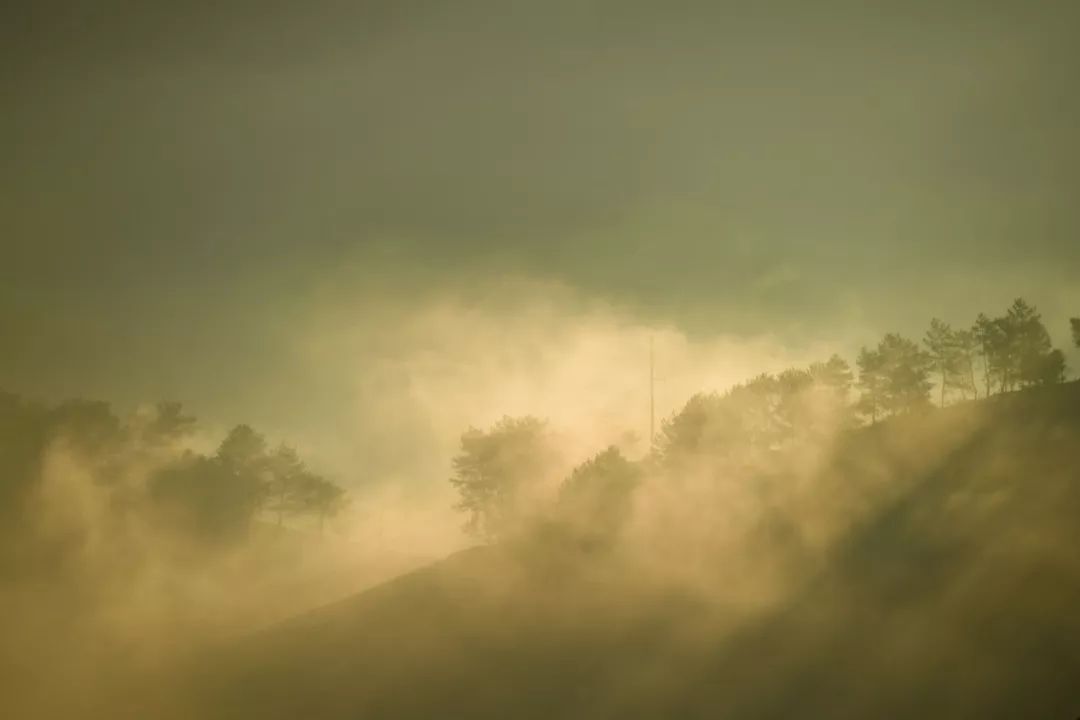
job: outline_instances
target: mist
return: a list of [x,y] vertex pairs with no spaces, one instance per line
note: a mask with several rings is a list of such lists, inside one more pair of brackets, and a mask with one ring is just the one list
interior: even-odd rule
[[1075,717],[1080,573],[1074,554],[1080,351],[1080,173],[1077,12],[1066,3],[953,1],[870,8],[842,2],[465,2],[159,3],[14,2],[0,13],[0,133],[9,149],[0,176],[0,708],[14,718],[792,717]]
[[633,458],[648,454],[650,345],[663,376],[656,392],[656,419],[670,412],[695,387],[722,387],[759,369],[779,368],[794,356],[772,337],[691,339],[674,327],[647,326],[603,303],[584,304],[569,289],[548,283],[507,280],[483,289],[443,293],[419,303],[394,297],[341,299],[327,293],[316,297],[288,340],[296,370],[327,393],[312,392],[299,410],[302,423],[271,414],[269,446],[285,441],[348,492],[349,501],[321,532],[308,517],[275,527],[273,510],[259,510],[241,541],[222,542],[170,523],[154,503],[161,476],[191,453],[213,456],[229,429],[222,418],[199,419],[173,436],[147,440],[147,432],[163,422],[151,397],[129,408],[88,403],[50,407],[36,398],[10,397],[6,443],[37,453],[26,466],[10,466],[14,550],[5,582],[6,652],[14,706],[59,716],[71,711],[67,699],[51,698],[47,686],[59,682],[101,701],[133,678],[167,671],[198,648],[254,632],[297,613],[334,601],[478,542],[465,532],[447,476],[462,433],[470,427],[488,427],[504,416],[532,414],[548,418],[559,458],[548,471],[552,482],[603,447],[616,445]]
[[[337,383],[337,414],[290,439],[199,421],[178,403],[143,403],[123,413],[102,402],[75,400],[55,405],[4,395],[7,539],[4,592],[6,695],[20,713],[31,716],[172,714],[177,717],[288,716],[314,704],[323,715],[421,716],[443,704],[483,716],[501,713],[502,701],[482,692],[452,699],[438,668],[466,662],[452,677],[468,686],[487,661],[460,655],[470,647],[483,659],[509,641],[532,649],[539,628],[547,639],[517,660],[540,665],[509,686],[549,703],[566,703],[567,679],[597,688],[593,701],[574,710],[589,718],[625,715],[631,707],[691,707],[711,696],[696,679],[715,663],[744,662],[748,680],[725,691],[723,703],[751,716],[771,716],[802,700],[761,676],[760,628],[778,627],[796,643],[779,651],[788,672],[806,672],[818,656],[851,663],[843,642],[869,621],[879,642],[897,645],[897,666],[879,677],[869,665],[858,672],[886,694],[901,692],[904,683],[963,708],[983,707],[989,688],[1008,679],[1013,642],[994,647],[989,665],[965,680],[976,699],[960,700],[927,680],[927,667],[973,650],[963,614],[974,598],[1033,623],[1035,607],[1064,607],[1072,588],[1029,594],[1014,583],[1037,566],[1068,578],[1074,570],[1069,547],[1076,392],[1036,310],[1019,299],[1000,317],[977,325],[1017,336],[987,334],[984,356],[964,356],[956,339],[935,386],[933,354],[893,334],[858,355],[858,376],[830,343],[791,349],[772,336],[693,338],[673,327],[648,326],[603,303],[584,304],[564,287],[515,280],[417,303],[324,304],[294,337],[297,360]],[[373,674],[325,695],[313,689],[342,682],[340,652]],[[415,682],[436,684],[422,698],[408,702],[388,689]],[[543,669],[570,656],[596,658],[567,676]],[[862,713],[876,702],[874,694],[853,697],[841,712]],[[892,626],[896,612],[911,614],[916,629]],[[321,505],[308,488],[336,488]],[[1040,475],[1037,487],[1016,484],[1030,471]],[[58,683],[72,692],[58,697],[47,690]],[[483,639],[457,645],[456,633]],[[1043,702],[1061,702],[1052,685]]]

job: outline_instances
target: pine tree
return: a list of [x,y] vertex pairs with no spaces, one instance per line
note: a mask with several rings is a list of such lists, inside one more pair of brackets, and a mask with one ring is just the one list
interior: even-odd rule
[[950,385],[960,391],[962,398],[967,399],[969,391],[974,398],[978,399],[978,386],[976,380],[975,367],[979,344],[973,330],[955,330],[952,335],[952,342],[953,362],[951,368]]
[[940,405],[944,408],[946,392],[952,378],[955,374],[955,349],[954,334],[950,325],[934,317],[924,338],[923,343],[929,352],[929,356],[940,378]]
[[929,379],[932,361],[929,355],[914,342],[897,334],[887,334],[879,344],[878,350],[883,359],[886,380],[885,393],[885,407],[892,414],[913,410],[928,403],[932,383]]
[[883,409],[884,402],[885,376],[885,363],[881,352],[863,347],[857,357],[856,364],[859,372],[857,386],[861,392],[857,405],[860,412],[869,417],[872,424],[876,422]]

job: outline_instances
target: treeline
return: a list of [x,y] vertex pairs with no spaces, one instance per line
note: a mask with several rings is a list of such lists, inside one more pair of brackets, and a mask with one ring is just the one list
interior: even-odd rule
[[882,416],[910,409],[926,403],[935,384],[939,391],[939,404],[943,406],[951,399],[968,400],[1027,387],[1063,382],[1066,370],[1064,352],[1052,347],[1050,336],[1035,307],[1018,297],[1002,316],[992,318],[980,313],[970,328],[955,328],[937,318],[933,319],[920,347],[917,343],[895,334],[887,334],[874,349],[863,348],[857,359],[860,396],[857,409],[872,422]]
[[121,419],[106,402],[74,400],[51,406],[26,400],[15,394],[0,392],[0,532],[3,551],[1,570],[41,572],[63,565],[66,558],[104,544],[122,556],[136,547],[145,552],[150,538],[190,547],[217,548],[244,541],[256,521],[278,524],[306,517],[320,524],[342,508],[346,495],[340,487],[309,469],[293,448],[285,445],[270,447],[263,436],[245,424],[232,429],[212,453],[193,450],[197,423],[177,402],[162,402],[154,408]]
[[[838,433],[863,423],[876,423],[883,418],[929,410],[935,385],[939,405],[1065,381],[1064,353],[1054,348],[1037,309],[1019,298],[999,318],[980,314],[970,328],[956,329],[935,318],[920,343],[891,332],[873,347],[860,349],[855,370],[841,356],[774,374],[763,374],[723,392],[699,393],[665,421],[645,459],[632,463],[614,446],[569,471],[559,466],[557,444],[545,422],[535,418],[504,418],[487,432],[473,428],[464,434],[450,481],[460,494],[457,508],[467,514],[466,528],[483,538],[500,538],[521,528],[527,518],[556,518],[559,524],[591,542],[607,542],[617,536],[637,486],[651,481],[669,487],[692,479],[741,478],[771,479],[797,474]],[[1080,319],[1071,319],[1073,341],[1080,347]]]
[[336,514],[343,506],[345,494],[343,489],[310,470],[292,447],[282,444],[270,449],[262,435],[246,425],[238,425],[228,433],[214,454],[208,456],[186,450],[180,458],[164,467],[151,478],[149,488],[152,497],[176,517],[199,534],[210,537],[234,537],[245,533],[255,518],[260,517],[281,526],[285,518],[310,517],[317,519],[321,531],[327,518]]

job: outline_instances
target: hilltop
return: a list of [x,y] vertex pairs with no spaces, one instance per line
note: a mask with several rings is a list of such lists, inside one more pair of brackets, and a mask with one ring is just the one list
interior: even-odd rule
[[[722,598],[635,573],[633,563],[617,554],[600,556],[546,547],[543,540],[474,548],[352,598],[294,619],[202,658],[189,682],[200,718],[371,718],[836,717],[1072,717],[1080,707],[1074,684],[1080,673],[1080,559],[1075,544],[1080,505],[1080,383],[1068,383],[896,419],[850,433],[838,444],[823,474],[874,483],[887,479],[891,487],[829,544],[821,559],[789,584],[780,600],[753,611],[731,608]],[[716,571],[734,592],[741,580]]]

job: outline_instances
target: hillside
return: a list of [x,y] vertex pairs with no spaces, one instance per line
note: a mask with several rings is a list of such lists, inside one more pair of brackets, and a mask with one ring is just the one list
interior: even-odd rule
[[[779,600],[748,610],[676,583],[657,581],[624,556],[582,554],[536,540],[470,550],[335,605],[310,613],[199,659],[179,694],[162,694],[179,716],[230,718],[655,718],[1076,717],[1080,707],[1080,554],[1076,550],[1080,508],[1080,382],[895,419],[850,433],[838,444],[822,472],[824,493],[849,482],[886,487],[802,572],[794,573]],[[718,586],[737,590],[742,579],[717,560]],[[750,544],[746,553],[765,553],[764,545]]]

